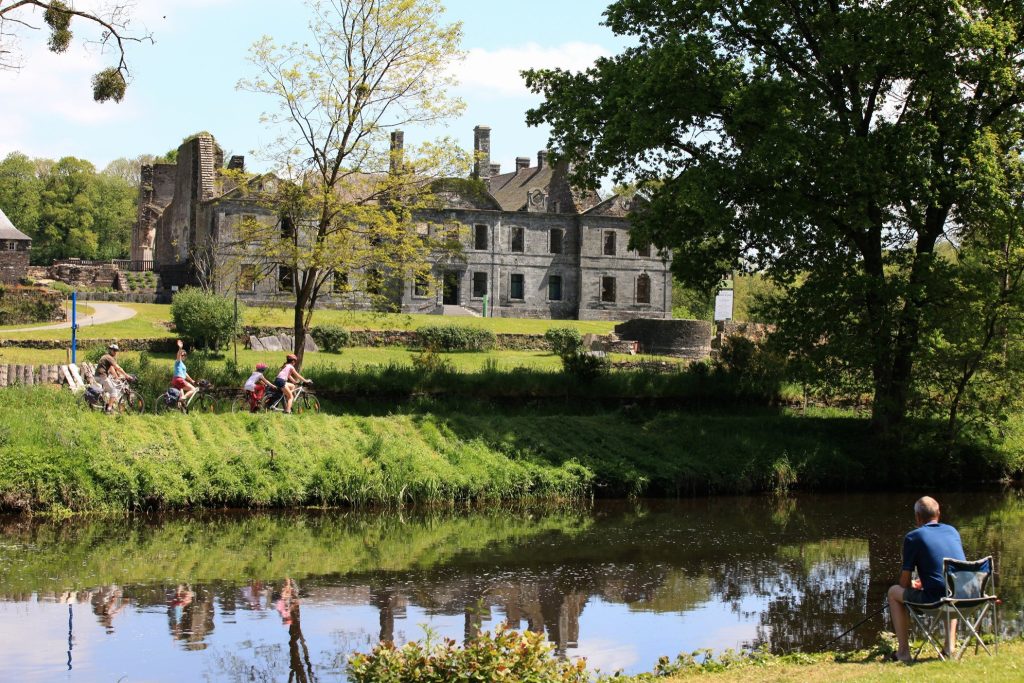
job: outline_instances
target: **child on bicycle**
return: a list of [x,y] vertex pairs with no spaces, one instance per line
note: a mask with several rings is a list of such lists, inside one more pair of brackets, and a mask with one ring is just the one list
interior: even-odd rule
[[187,405],[188,401],[197,389],[195,380],[188,374],[186,366],[184,362],[187,356],[182,339],[177,339],[177,349],[172,378],[171,387],[178,390],[180,393],[179,403]]
[[284,412],[289,415],[292,410],[292,405],[294,398],[294,393],[290,382],[299,383],[307,382],[307,380],[299,374],[294,365],[297,361],[297,356],[289,353],[286,357],[286,362],[282,367],[274,381],[274,386],[278,388],[284,395],[286,404]]
[[249,404],[251,412],[256,412],[264,395],[266,388],[275,386],[262,374],[269,368],[267,364],[261,362],[256,364],[255,370],[246,381],[244,387],[245,394]]

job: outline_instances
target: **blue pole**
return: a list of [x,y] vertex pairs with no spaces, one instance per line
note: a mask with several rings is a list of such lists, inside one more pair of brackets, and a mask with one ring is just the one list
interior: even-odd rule
[[76,365],[77,338],[76,334],[77,330],[77,291],[72,291],[72,317],[71,332],[72,336],[71,341],[71,363]]

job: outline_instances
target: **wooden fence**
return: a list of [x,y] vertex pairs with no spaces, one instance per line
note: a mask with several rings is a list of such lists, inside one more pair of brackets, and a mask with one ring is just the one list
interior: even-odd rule
[[67,384],[72,390],[77,391],[83,387],[83,377],[92,377],[92,368],[90,364],[84,363],[80,366],[72,365],[40,365],[0,364],[0,387],[20,386],[53,385]]

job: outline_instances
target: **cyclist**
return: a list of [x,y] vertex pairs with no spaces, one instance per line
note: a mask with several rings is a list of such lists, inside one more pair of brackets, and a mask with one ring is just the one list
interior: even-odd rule
[[290,382],[299,383],[307,382],[307,380],[299,374],[294,365],[297,361],[297,356],[289,353],[286,357],[286,362],[282,367],[274,381],[274,386],[278,388],[284,395],[286,404],[284,412],[289,415],[291,412],[294,395]]
[[195,381],[188,373],[184,362],[187,356],[182,339],[177,339],[177,346],[178,348],[174,365],[171,387],[178,390],[180,393],[179,403],[186,404],[197,389]]
[[244,387],[245,394],[249,404],[251,413],[256,411],[263,397],[266,388],[275,386],[263,374],[268,368],[267,364],[261,362],[256,364],[255,370],[246,381]]
[[120,393],[117,387],[112,381],[117,379],[128,380],[130,375],[122,369],[116,361],[116,357],[120,349],[117,343],[111,343],[107,348],[107,354],[102,356],[96,366],[95,377],[102,389],[105,400],[105,412],[112,412],[115,404],[120,397]]

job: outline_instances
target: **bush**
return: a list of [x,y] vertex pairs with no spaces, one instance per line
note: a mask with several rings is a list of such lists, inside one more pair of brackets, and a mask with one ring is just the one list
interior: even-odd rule
[[554,327],[547,330],[544,335],[545,339],[551,345],[552,349],[555,354],[563,357],[567,355],[580,353],[583,349],[583,345],[582,336],[578,329],[571,327]]
[[495,334],[489,330],[480,328],[446,325],[448,326],[429,326],[421,328],[417,331],[422,347],[436,351],[487,351],[495,348],[497,341]]
[[563,368],[564,372],[580,381],[587,382],[592,381],[609,372],[610,362],[607,357],[584,352],[562,355]]
[[499,626],[494,635],[484,632],[466,643],[464,647],[458,647],[453,639],[445,639],[439,644],[411,642],[399,648],[390,643],[383,643],[375,647],[370,654],[355,654],[348,659],[347,673],[353,683],[417,681],[424,683],[445,683],[458,680],[493,681],[543,681],[553,683],[586,683],[591,679],[584,660],[562,661],[552,653],[554,646],[546,641],[543,633],[527,631],[521,633]]
[[240,333],[244,309],[243,305],[239,304],[238,321],[235,320],[234,305],[233,300],[195,288],[187,288],[178,292],[172,300],[171,313],[176,329],[180,336],[194,347],[216,350],[226,346],[229,341]]
[[350,342],[350,332],[341,326],[333,325],[318,325],[311,328],[311,336],[320,349],[332,353],[339,353],[342,348],[348,346]]

